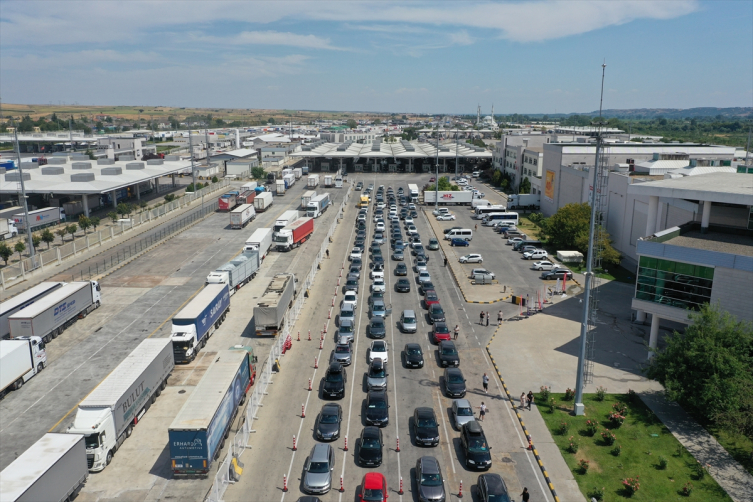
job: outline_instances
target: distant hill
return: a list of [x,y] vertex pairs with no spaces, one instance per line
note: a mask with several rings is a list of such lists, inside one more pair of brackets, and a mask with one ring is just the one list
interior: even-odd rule
[[[712,117],[721,116],[726,119],[737,118],[753,118],[753,108],[749,107],[716,108],[714,107],[697,107],[699,108],[681,109],[666,108],[636,109],[609,109],[602,112],[603,116],[607,117],[626,118],[641,118],[650,119],[658,117],[663,117],[669,119],[680,119],[698,117]],[[594,116],[598,116],[598,110],[588,113],[588,115]]]

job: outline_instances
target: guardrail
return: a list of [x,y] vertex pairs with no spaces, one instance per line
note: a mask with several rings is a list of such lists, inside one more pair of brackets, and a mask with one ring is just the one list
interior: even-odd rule
[[95,246],[100,246],[137,228],[144,224],[149,223],[172,212],[186,207],[212,193],[230,185],[230,181],[224,179],[194,193],[188,193],[182,197],[153,209],[135,214],[128,222],[123,222],[119,225],[112,226],[105,230],[95,231],[66,243],[58,247],[37,253],[33,257],[25,258],[15,264],[4,267],[0,272],[0,283],[4,290],[28,279],[52,267],[61,265],[64,261],[77,256]]
[[219,466],[213,483],[206,497],[206,502],[220,502],[228,486],[238,481],[239,477],[235,470],[235,466],[243,452],[249,447],[248,442],[249,436],[253,431],[252,426],[259,409],[263,406],[262,401],[269,385],[272,381],[273,368],[283,354],[283,346],[287,338],[292,335],[292,330],[303,308],[307,295],[300,293],[306,291],[312,286],[321,262],[330,243],[329,241],[342,218],[353,187],[349,187],[344,199],[338,210],[337,217],[329,229],[320,249],[317,254],[310,270],[303,282],[298,284],[299,293],[292,307],[286,313],[284,317],[284,327],[263,364],[253,391],[249,399],[242,425],[236,433],[225,457]]

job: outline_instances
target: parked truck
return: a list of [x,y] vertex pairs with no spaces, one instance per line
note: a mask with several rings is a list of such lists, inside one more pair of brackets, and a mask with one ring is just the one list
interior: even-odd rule
[[317,196],[317,194],[315,190],[309,190],[305,192],[304,193],[301,198],[301,207],[304,211],[306,210],[311,199]]
[[275,222],[273,228],[274,232],[277,232],[291,223],[300,217],[300,213],[296,210],[288,210],[281,214]]
[[290,174],[285,174],[283,177],[283,182],[284,180],[286,189],[288,189],[292,188],[295,183],[296,179],[295,175],[292,173],[288,173]]
[[13,220],[11,219],[2,218],[0,221],[0,240],[6,240],[18,235],[18,230]]
[[253,204],[254,199],[256,195],[256,190],[247,190],[245,191],[241,191],[240,195],[237,198],[237,202],[239,205],[248,204]]
[[324,178],[323,184],[325,188],[330,188],[334,187],[334,176],[332,175],[325,175]]
[[323,214],[329,206],[330,202],[330,193],[325,193],[317,196],[311,199],[307,206],[307,216],[313,218],[317,218]]
[[80,317],[84,317],[101,305],[101,290],[98,281],[83,281],[79,282],[68,283],[34,303],[8,317],[11,338],[38,336],[48,343],[55,338]]
[[253,191],[258,187],[258,183],[255,181],[245,183],[241,188],[241,191]]
[[518,209],[539,209],[540,205],[540,194],[514,194],[512,195],[508,195],[508,204],[507,206],[509,210]]
[[[471,205],[473,198],[472,192],[468,191],[438,191],[438,204],[443,205]],[[424,204],[434,204],[436,199],[437,192],[433,190],[424,190]]]
[[302,175],[308,175],[309,173],[309,167],[306,165],[305,165],[301,167],[302,173]]
[[224,211],[228,212],[236,207],[238,203],[237,198],[239,194],[237,191],[233,191],[224,194],[219,197],[218,202],[218,211]]
[[255,277],[260,267],[259,253],[255,250],[250,250],[242,253],[214,271],[209,273],[206,279],[206,284],[224,284],[228,286],[231,295],[240,288]]
[[273,235],[273,230],[270,228],[257,228],[254,232],[246,241],[244,245],[244,251],[258,251],[260,261],[263,261],[272,245]]
[[266,192],[267,190],[265,186],[258,186],[253,190],[255,191],[257,195],[263,192]]
[[295,176],[296,180],[300,179],[302,176],[303,175],[302,168],[298,167],[297,167],[293,169],[293,173]]
[[481,199],[475,198],[477,199],[473,199],[471,203],[471,207],[474,209],[478,207],[483,207],[492,206],[491,202],[485,199]]
[[18,457],[0,473],[0,499],[4,502],[56,502],[73,500],[85,484],[89,474],[86,459],[85,436],[78,434],[47,433]]
[[230,229],[242,229],[247,224],[255,218],[256,214],[255,209],[253,204],[244,204],[239,206],[230,212]]
[[257,212],[262,212],[269,208],[273,203],[273,193],[269,192],[258,193],[254,200],[254,207]]
[[337,175],[335,178],[335,188],[343,188],[343,178],[341,175]]
[[[31,211],[28,212],[30,225],[29,226],[32,231],[56,224],[60,222],[62,218],[62,214],[59,207],[50,207]],[[25,215],[21,212],[13,215],[12,219],[18,232],[25,232],[27,227]]]
[[224,320],[230,308],[230,292],[227,284],[209,284],[177,314],[172,319],[171,337],[174,357],[176,363],[190,363],[204,346],[208,339]]
[[43,282],[1,303],[0,304],[0,338],[5,339],[10,338],[9,317],[13,314],[30,305],[63,286],[65,282]]
[[175,365],[171,341],[167,338],[149,338],[142,341],[78,406],[74,422],[66,432],[85,435],[86,457],[89,470],[95,472],[103,470],[111,461],[116,451],[131,434],[134,427],[149,407],[162,392]]
[[292,304],[295,293],[295,276],[292,274],[278,274],[272,280],[255,307],[253,313],[256,332],[257,336],[276,336],[282,329],[284,325],[284,316],[287,310]]
[[280,179],[275,182],[275,194],[279,196],[285,194],[286,190],[286,183],[284,180]]
[[11,390],[18,390],[31,378],[44,369],[47,360],[46,356],[45,345],[40,337],[26,337],[12,340],[0,340],[0,399]]
[[274,239],[277,251],[288,251],[298,247],[308,239],[314,230],[314,223],[313,218],[305,217],[296,220],[274,234]]
[[310,174],[307,179],[307,186],[310,188],[315,188],[319,185],[319,181],[320,177],[319,174]]
[[213,460],[218,459],[225,444],[226,437],[250,386],[250,357],[246,351],[220,350],[168,429],[171,466],[174,476],[186,476],[207,475],[211,472]]

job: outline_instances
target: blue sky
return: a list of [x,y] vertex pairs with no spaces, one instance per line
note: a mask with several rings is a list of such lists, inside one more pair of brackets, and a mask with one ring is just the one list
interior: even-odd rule
[[477,103],[487,115],[493,103],[496,113],[588,112],[597,109],[602,59],[606,59],[605,108],[671,108],[753,106],[753,1],[641,0],[634,1],[422,2],[337,2],[113,1],[0,1],[0,98],[7,103],[74,103],[94,105],[125,105],[373,111],[425,113],[475,113]]

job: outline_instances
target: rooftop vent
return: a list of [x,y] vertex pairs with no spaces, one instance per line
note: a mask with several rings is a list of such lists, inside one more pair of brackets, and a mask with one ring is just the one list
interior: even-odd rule
[[71,182],[87,182],[94,181],[95,177],[93,172],[88,172],[90,173],[79,173],[73,174],[70,176],[71,180]]
[[64,157],[51,157],[47,159],[49,165],[59,165],[66,164],[68,158]]
[[145,164],[142,162],[132,162],[127,164],[126,165],[126,170],[140,170],[145,168]]
[[23,162],[21,167],[25,170],[28,169],[35,169],[39,168],[39,164],[36,162]]
[[60,175],[64,174],[64,168],[59,166],[54,166],[52,167],[43,167],[41,170],[41,174],[44,175]]
[[149,159],[151,160],[147,160],[147,165],[163,165],[164,163],[163,159]]
[[[5,181],[10,182],[17,181],[15,182],[21,181],[20,174],[17,170],[13,172],[6,172],[5,177]],[[30,174],[24,171],[23,176],[23,180],[28,182],[31,178]]]
[[102,175],[121,175],[122,173],[122,167],[116,166],[118,167],[107,167],[102,169],[101,172]]
[[166,161],[178,161],[180,160],[179,156],[175,155],[168,155],[163,159]]
[[97,161],[97,165],[113,165],[114,163],[114,159],[105,158],[103,159],[98,159]]
[[134,161],[135,159],[136,158],[132,155],[122,155],[117,159],[120,161],[128,162],[129,161]]
[[90,162],[73,162],[71,166],[73,170],[92,169],[92,163]]

